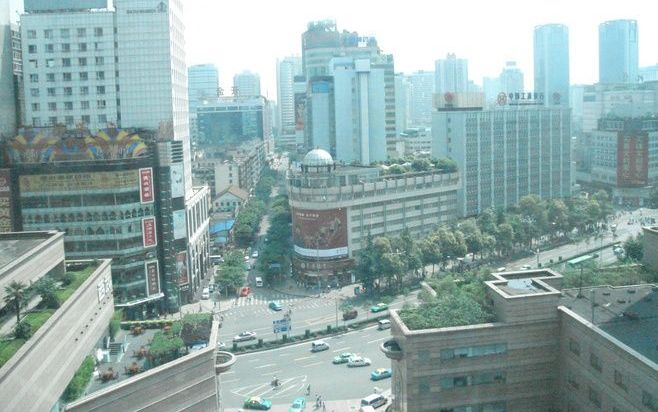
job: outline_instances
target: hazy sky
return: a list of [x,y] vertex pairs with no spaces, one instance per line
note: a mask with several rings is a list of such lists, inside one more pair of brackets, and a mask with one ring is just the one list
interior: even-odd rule
[[654,0],[466,0],[459,1],[423,0],[390,1],[386,0],[332,0],[326,1],[304,0],[184,0],[188,64],[213,63],[219,67],[221,85],[229,92],[234,73],[247,69],[260,73],[262,93],[276,100],[276,59],[293,54],[301,55],[301,36],[310,20],[334,19],[339,30],[357,31],[364,35],[374,35],[383,51],[394,55],[396,72],[409,73],[418,70],[433,70],[435,60],[453,52],[469,61],[469,78],[481,85],[483,76],[497,76],[506,60],[515,60],[524,73],[526,89],[532,88],[533,26],[550,23],[565,23],[570,29],[570,83],[595,83],[598,79],[598,24],[606,20],[619,19],[637,19],[639,29],[639,61],[641,67],[658,63],[658,3]]

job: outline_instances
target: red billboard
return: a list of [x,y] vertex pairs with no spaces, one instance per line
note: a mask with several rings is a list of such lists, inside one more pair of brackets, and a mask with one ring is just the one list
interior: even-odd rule
[[11,232],[13,229],[13,219],[11,203],[12,203],[10,169],[0,169],[0,232]]
[[155,295],[160,293],[160,282],[159,278],[158,261],[156,260],[145,262],[145,268],[147,287],[147,295],[150,296]]
[[180,286],[189,284],[189,277],[187,265],[187,251],[181,251],[176,254],[176,266],[178,281],[178,283]]
[[152,168],[139,168],[140,188],[140,203],[152,203],[154,200],[153,174]]
[[300,131],[304,130],[305,121],[306,101],[306,93],[297,93],[294,95],[295,113],[295,130]]
[[145,248],[155,246],[157,245],[156,224],[155,217],[150,217],[146,218],[143,218],[142,221],[143,241],[143,245]]
[[341,208],[328,210],[310,210],[293,208],[292,213],[294,250],[299,255],[307,257],[322,258],[332,258],[348,256],[348,242],[346,209]]
[[617,145],[617,185],[621,187],[631,187],[646,186],[648,183],[648,134],[644,133],[629,135],[619,131]]

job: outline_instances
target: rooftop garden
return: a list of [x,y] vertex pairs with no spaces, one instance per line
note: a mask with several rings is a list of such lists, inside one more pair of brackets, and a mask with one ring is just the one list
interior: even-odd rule
[[[72,266],[63,274],[57,277],[45,276],[29,286],[19,282],[14,282],[5,288],[6,295],[4,303],[15,313],[17,322],[10,334],[0,338],[0,368],[4,365],[55,312],[80,286],[94,271],[98,267],[90,262]],[[39,303],[31,309],[28,305],[36,296],[40,297]],[[4,322],[12,322],[11,318]]]
[[416,173],[437,170],[442,170],[449,173],[457,172],[457,163],[453,160],[449,159],[419,158],[411,158],[391,159],[379,162],[373,162],[371,166],[380,166],[383,171],[383,175],[394,175],[408,173]]
[[415,330],[461,326],[490,322],[494,320],[493,308],[487,298],[484,281],[489,278],[490,270],[485,268],[479,271],[472,271],[458,274],[448,274],[440,279],[432,278],[427,282],[436,293],[436,297],[427,292],[422,292],[419,296],[422,303],[417,307],[405,307],[399,313],[402,320],[410,330]]

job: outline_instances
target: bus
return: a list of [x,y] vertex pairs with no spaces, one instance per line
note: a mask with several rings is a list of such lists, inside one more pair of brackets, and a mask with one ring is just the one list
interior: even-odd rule
[[567,266],[571,268],[577,267],[585,263],[593,260],[597,258],[599,254],[594,254],[590,255],[584,255],[567,261]]

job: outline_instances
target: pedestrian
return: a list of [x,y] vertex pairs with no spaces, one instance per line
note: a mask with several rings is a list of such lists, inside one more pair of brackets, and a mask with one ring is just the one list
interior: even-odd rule
[[326,412],[326,406],[324,400],[322,403],[323,412]]

